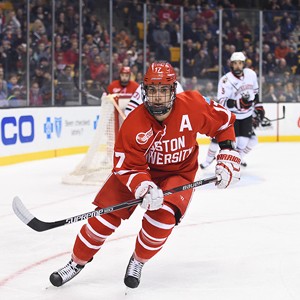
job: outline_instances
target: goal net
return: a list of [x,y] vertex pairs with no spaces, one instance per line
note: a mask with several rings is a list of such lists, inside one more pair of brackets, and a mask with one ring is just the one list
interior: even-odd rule
[[95,134],[91,144],[86,154],[82,160],[71,173],[66,175],[62,178],[62,182],[67,184],[98,185],[104,182],[111,171],[113,166],[113,152],[115,140],[116,137],[123,120],[125,118],[124,111],[130,99],[131,94],[118,94],[108,95],[104,94],[101,99],[100,116]]

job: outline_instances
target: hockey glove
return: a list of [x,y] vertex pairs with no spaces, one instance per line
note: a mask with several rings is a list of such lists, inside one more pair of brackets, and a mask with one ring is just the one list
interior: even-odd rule
[[218,180],[216,183],[217,187],[222,189],[226,188],[230,185],[228,184],[233,184],[239,181],[240,179],[240,165],[241,161],[239,153],[234,150],[224,149],[219,152],[219,153],[217,157],[217,163],[215,173],[218,178]]
[[256,105],[255,103],[255,108],[254,112],[258,118],[262,121],[264,119],[265,115],[265,111],[263,105],[261,103],[257,103]]
[[255,116],[256,117],[252,117],[252,125],[255,130],[261,123],[261,119],[260,121],[259,117]]
[[231,109],[232,108],[236,106],[236,100],[232,99],[228,99],[226,103],[227,108]]
[[162,207],[164,198],[162,190],[153,182],[151,181],[144,181],[136,188],[135,193],[135,198],[139,199],[142,198],[143,200],[141,204],[140,204],[142,208],[152,211],[152,210],[156,210]]
[[241,108],[247,109],[251,107],[253,103],[253,102],[254,101],[250,100],[249,99],[250,96],[247,94],[241,96],[243,97],[240,100],[240,104]]

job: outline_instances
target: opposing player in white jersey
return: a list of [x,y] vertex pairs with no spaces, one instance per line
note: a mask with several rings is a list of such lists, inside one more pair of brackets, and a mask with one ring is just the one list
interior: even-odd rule
[[[141,83],[133,94],[130,100],[125,109],[125,115],[126,117],[137,107],[141,104],[143,103],[142,94]],[[181,85],[178,81],[176,81],[177,85],[176,86],[176,94],[178,94],[184,91]],[[175,72],[172,66],[168,63],[167,64],[175,73]]]
[[[265,113],[262,105],[259,101],[258,96],[259,87],[256,73],[252,70],[245,67],[246,56],[241,52],[234,52],[230,59],[231,71],[226,74],[219,80],[217,97],[219,103],[227,108],[236,115],[236,120],[234,124],[237,145],[236,146],[242,158],[242,165],[246,166],[246,164],[243,160],[244,155],[250,152],[253,147],[258,143],[258,141],[253,129],[252,119],[253,115],[259,115],[262,120]],[[202,169],[206,168],[214,159],[216,154],[219,149],[218,144],[213,140],[212,140],[208,150],[206,161],[199,165]]]

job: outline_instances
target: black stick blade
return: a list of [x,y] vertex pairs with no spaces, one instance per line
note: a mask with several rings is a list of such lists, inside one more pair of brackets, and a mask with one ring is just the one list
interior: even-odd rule
[[24,223],[28,226],[34,230],[39,232],[62,226],[68,223],[64,220],[53,222],[45,222],[38,219],[32,215],[29,211],[24,205],[19,197],[15,196],[13,200],[12,205],[13,210],[18,218]]

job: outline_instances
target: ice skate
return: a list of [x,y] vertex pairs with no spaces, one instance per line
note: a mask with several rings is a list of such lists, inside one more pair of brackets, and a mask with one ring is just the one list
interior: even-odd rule
[[210,162],[206,161],[200,164],[200,168],[203,169],[207,168],[210,164],[211,166],[211,163],[215,160],[215,156]]
[[247,163],[245,161],[241,161],[241,166],[246,167],[247,167]]
[[63,267],[57,271],[52,273],[50,276],[50,281],[52,284],[53,285],[57,287],[61,286],[72,279],[78,274],[80,273],[80,272],[84,267],[84,265],[79,265],[77,264],[71,259],[66,266]]
[[138,261],[132,256],[127,267],[126,272],[124,279],[124,282],[127,287],[132,288],[137,288],[140,282],[141,274],[142,269],[144,265],[144,263]]

